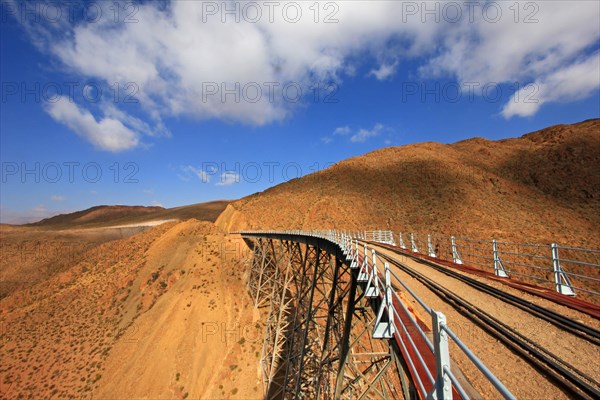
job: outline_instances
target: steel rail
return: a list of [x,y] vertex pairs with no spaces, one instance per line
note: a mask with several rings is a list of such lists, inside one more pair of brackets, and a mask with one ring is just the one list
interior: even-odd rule
[[459,280],[479,290],[521,309],[562,329],[583,338],[596,345],[600,345],[600,331],[594,328],[562,315],[556,312],[541,306],[532,303],[524,299],[464,275],[441,266],[431,261],[422,259],[417,256],[400,251],[388,245],[377,244],[397,254],[408,257],[421,264],[426,265],[446,275]]
[[[559,388],[569,394],[579,398],[594,399],[600,398],[600,392],[597,388],[599,384],[592,378],[584,374],[576,374],[577,369],[540,347],[518,332],[491,315],[459,296],[438,284],[431,279],[385,254],[379,253],[379,256],[391,263],[422,283],[430,290],[449,302],[462,314],[473,321],[487,332],[499,340],[539,370],[551,377]],[[586,380],[595,384],[589,384]]]

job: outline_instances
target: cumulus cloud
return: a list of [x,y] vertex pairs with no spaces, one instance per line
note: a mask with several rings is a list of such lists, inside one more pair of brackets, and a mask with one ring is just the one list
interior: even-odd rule
[[368,76],[374,76],[377,80],[381,81],[385,80],[389,78],[395,74],[398,66],[398,61],[390,64],[386,63],[382,63],[378,69],[373,69],[369,72]]
[[370,138],[375,137],[381,134],[384,129],[384,125],[378,123],[371,129],[361,129],[351,136],[350,141],[354,143],[362,143]]
[[595,53],[589,57],[552,73],[533,83],[519,90],[505,105],[502,110],[502,114],[506,119],[514,116],[527,117],[534,115],[545,102],[567,102],[585,98],[593,93],[597,93],[600,88],[600,53]]
[[[478,2],[472,11],[462,2],[451,2],[461,7],[459,18],[453,19],[454,13],[444,13],[445,2],[428,3],[427,8],[437,7],[437,18],[425,12],[423,2],[365,1],[319,3],[321,13],[315,16],[313,2],[295,2],[302,7],[299,21],[291,23],[288,2],[281,2],[270,13],[261,2],[262,14],[258,21],[250,22],[243,10],[247,2],[170,1],[136,3],[135,23],[126,23],[106,17],[94,22],[79,21],[54,24],[33,23],[31,18],[21,19],[41,50],[50,52],[71,73],[123,88],[132,83],[144,121],[130,116],[120,105],[104,110],[104,119],[97,121],[84,109],[62,103],[51,107],[59,120],[103,150],[116,151],[136,146],[141,135],[169,135],[162,119],[182,115],[197,119],[216,119],[260,126],[287,118],[303,100],[290,101],[282,92],[286,85],[295,84],[302,88],[307,99],[314,82],[334,80],[339,85],[363,63],[371,64],[379,59],[378,67],[370,69],[369,75],[381,80],[389,79],[403,66],[417,67],[421,78],[451,76],[460,82],[501,83],[551,81],[556,88],[565,85],[569,68],[576,67],[581,57],[598,43],[600,3],[595,1],[499,2]],[[112,16],[113,2],[98,2],[105,16]],[[229,9],[239,9],[240,18],[220,13],[225,6]],[[494,20],[494,7],[500,7],[500,19]],[[207,6],[218,7],[216,14],[207,13]]]
[[103,150],[107,150],[113,152],[118,152],[130,149],[139,145],[140,141],[137,133],[125,126],[122,122],[117,119],[107,117],[97,120],[90,111],[80,107],[66,97],[62,96],[55,101],[47,104],[47,111],[53,119],[64,124],[98,148]]
[[185,166],[181,166],[181,170],[186,174],[182,175],[178,175],[181,179],[185,181],[189,181],[189,176],[191,175],[195,176],[203,183],[209,183],[211,179],[211,174],[204,170],[190,165]]
[[57,202],[62,202],[66,200],[66,197],[61,195],[52,195],[51,198],[52,201]]
[[337,136],[342,136],[349,135],[352,131],[350,127],[348,126],[341,126],[336,128],[330,136],[325,136],[321,138],[321,140],[324,144],[328,144],[334,141],[334,137]]
[[338,127],[334,130],[333,134],[336,135],[346,135],[350,133],[351,131],[350,127],[348,126],[344,126],[342,127]]
[[503,17],[492,23],[480,18],[471,24],[460,24],[444,35],[440,52],[425,63],[419,70],[422,77],[436,77],[442,75],[454,75],[460,83],[475,83],[483,86],[488,83],[505,83],[522,87],[503,107],[501,114],[506,118],[514,116],[528,117],[536,114],[543,104],[555,101],[567,102],[584,98],[597,91],[599,78],[598,53],[589,54],[589,49],[597,46],[600,35],[600,3],[585,1],[551,1],[545,2],[520,2],[509,8],[508,3],[492,2],[497,6],[505,6],[501,11]]
[[240,182],[240,175],[236,172],[231,171],[227,171],[220,174],[220,181],[215,185],[219,186],[230,186],[232,185]]
[[369,139],[378,136],[385,131],[392,131],[392,129],[388,128],[384,125],[380,123],[376,123],[373,127],[369,129],[365,128],[361,128],[357,130],[352,130],[349,126],[345,126],[339,127],[335,129],[332,135],[323,137],[321,139],[323,143],[328,144],[333,142],[335,136],[349,136],[349,141],[353,143],[364,143]]

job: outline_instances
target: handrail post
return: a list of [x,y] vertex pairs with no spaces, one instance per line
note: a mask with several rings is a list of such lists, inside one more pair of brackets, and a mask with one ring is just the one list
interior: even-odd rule
[[453,262],[456,264],[463,264],[462,260],[458,251],[456,243],[455,238],[454,236],[451,236],[451,240],[452,252]]
[[371,249],[371,268],[368,274],[368,279],[365,290],[365,297],[369,298],[376,297],[380,296],[380,290],[378,273],[377,268],[377,257],[375,249]]
[[492,240],[493,253],[494,267],[494,271],[495,275],[501,277],[508,278],[508,275],[501,260],[499,256],[498,245],[496,239]]
[[417,253],[418,253],[418,249],[416,245],[414,237],[414,233],[411,232],[410,234],[411,242],[412,252]]
[[[391,279],[389,264],[385,261],[385,292],[378,311],[373,333],[373,338],[380,339],[391,339],[395,333],[394,316]],[[384,314],[387,310],[387,321],[384,321]]]
[[432,257],[436,258],[436,254],[433,247],[431,239],[431,235],[429,233],[428,235],[428,254],[431,258]]
[[450,359],[448,341],[449,343],[448,335],[444,328],[446,325],[446,318],[443,313],[436,311],[432,311],[432,320],[434,348],[436,374],[435,379],[435,385],[432,391],[428,394],[427,398],[441,400],[452,399],[452,385],[449,377],[443,369],[450,369]]
[[558,252],[558,245],[554,243],[551,246],[554,276],[556,291],[562,294],[570,296],[575,296],[575,293],[572,287],[570,280],[566,274],[565,274],[560,265],[560,260]]
[[364,243],[364,247],[363,258],[359,271],[359,273],[357,279],[358,282],[367,282],[369,279],[369,274],[368,267],[369,269],[368,260],[368,250],[367,245],[368,244]]
[[406,247],[403,240],[402,233],[403,232],[399,232],[399,236],[398,234],[399,240],[399,244],[400,248],[405,249],[406,249]]

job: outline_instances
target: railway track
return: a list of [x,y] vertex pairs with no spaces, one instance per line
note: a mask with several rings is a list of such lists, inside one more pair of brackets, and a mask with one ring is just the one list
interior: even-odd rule
[[554,311],[532,303],[526,300],[484,283],[477,280],[436,264],[436,263],[402,252],[391,246],[379,245],[397,254],[410,258],[414,261],[427,266],[435,270],[469,285],[470,286],[523,310],[556,326],[561,329],[566,331],[586,340],[595,345],[600,346],[600,331],[594,328],[572,319],[564,316]]
[[[548,376],[559,388],[572,397],[588,399],[600,399],[600,384],[592,377],[584,373],[493,316],[435,282],[423,274],[385,254],[379,252],[379,256],[420,282],[431,291],[449,303],[459,312],[471,320],[491,335],[497,339],[541,372]],[[551,312],[550,314],[537,310],[530,311],[548,322],[553,312],[538,306],[532,305],[536,308]],[[509,295],[507,302],[523,309],[524,305],[519,302],[515,302],[512,295]],[[573,324],[569,323],[571,333],[577,328],[577,321],[570,320]],[[385,245],[377,244],[377,246],[383,247],[402,255],[407,255]],[[504,301],[503,292],[499,293],[490,290],[490,294],[496,297],[501,296]],[[478,288],[484,291],[488,290],[484,286],[492,288],[482,283]],[[587,338],[595,338],[592,331],[591,335],[587,334]],[[559,324],[558,320],[554,320],[554,325]],[[567,317],[559,316],[563,319],[569,320]]]

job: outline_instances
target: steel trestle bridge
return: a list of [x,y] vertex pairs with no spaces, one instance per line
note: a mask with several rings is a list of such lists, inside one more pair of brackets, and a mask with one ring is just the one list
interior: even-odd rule
[[[393,266],[360,234],[351,235],[332,231],[321,232],[295,231],[245,231],[240,233],[252,251],[248,288],[256,307],[268,309],[261,361],[265,398],[274,399],[372,399],[444,399],[481,397],[451,361],[449,347],[450,342],[472,362],[502,398],[516,398],[449,327],[443,314],[428,307],[403,281]],[[415,301],[428,312],[429,321],[424,320],[411,308],[408,300]],[[390,242],[384,237],[379,237],[378,242]]]

